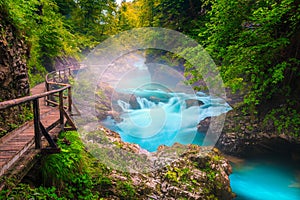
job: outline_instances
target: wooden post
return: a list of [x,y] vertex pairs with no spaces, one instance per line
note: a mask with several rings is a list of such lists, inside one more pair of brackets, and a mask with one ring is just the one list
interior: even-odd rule
[[66,72],[66,69],[64,69],[64,78],[63,82],[66,83],[68,82],[68,76]]
[[71,114],[72,110],[72,94],[71,87],[69,87],[68,90],[68,110]]
[[40,116],[39,103],[39,99],[34,99],[33,102],[34,121],[34,126],[35,142],[35,147],[36,149],[40,149],[41,147],[41,133],[39,124],[40,122]]
[[63,91],[60,91],[59,94],[59,107],[60,117],[60,121],[61,131],[64,131],[64,116],[63,111],[64,107],[63,103],[64,105],[63,96]]
[[[46,92],[50,91],[49,85],[47,81],[45,82]],[[45,97],[47,99],[45,100],[50,100],[50,95],[49,95]],[[47,101],[45,102],[47,106],[49,106],[49,102]]]

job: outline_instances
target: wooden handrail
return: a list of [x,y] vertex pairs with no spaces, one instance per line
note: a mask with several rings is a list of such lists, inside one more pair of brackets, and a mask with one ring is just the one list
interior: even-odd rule
[[[62,70],[56,71],[47,74],[45,78],[46,88],[47,91],[43,93],[5,101],[0,103],[0,110],[6,109],[12,107],[17,106],[23,103],[32,103],[33,107],[34,121],[35,149],[41,149],[41,139],[42,135],[44,135],[51,147],[55,152],[59,149],[56,144],[51,137],[48,132],[53,128],[59,124],[61,131],[65,131],[64,117],[66,117],[66,120],[72,127],[67,129],[72,130],[76,129],[75,125],[70,116],[72,109],[72,98],[71,85],[64,82],[68,81],[69,76],[73,76],[72,75],[70,68]],[[59,101],[60,102],[52,104],[59,107],[59,119],[55,122],[49,126],[45,128],[41,122],[40,117],[40,112],[39,99],[45,97],[46,103],[49,104],[51,96],[58,93]],[[68,106],[67,108],[68,112],[66,112],[64,104],[64,97],[63,92],[68,90],[68,97],[67,95],[68,102]],[[60,86],[62,88],[51,90],[50,85]],[[58,73],[61,82],[57,82],[55,77]],[[64,74],[64,78],[61,77],[62,74]],[[54,76],[51,79],[50,76]]]
[[70,85],[67,85],[62,88],[54,90],[53,90],[39,94],[34,95],[30,96],[26,96],[21,98],[9,100],[2,102],[0,102],[0,110],[2,110],[11,107],[16,106],[20,104],[35,100],[41,98],[57,93],[58,93],[67,89],[71,87]]

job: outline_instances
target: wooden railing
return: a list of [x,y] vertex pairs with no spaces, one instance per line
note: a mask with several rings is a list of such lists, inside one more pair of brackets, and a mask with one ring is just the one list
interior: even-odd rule
[[[72,75],[70,69],[65,69],[47,74],[45,84],[46,82],[46,89],[47,91],[43,93],[11,100],[0,102],[0,110],[6,109],[12,107],[17,106],[21,104],[28,103],[32,104],[33,109],[34,121],[34,131],[35,149],[42,149],[41,141],[42,135],[46,138],[52,150],[59,150],[56,144],[49,134],[49,131],[58,125],[60,125],[60,131],[71,130],[76,130],[76,127],[71,118],[72,104],[72,100],[71,85],[67,83],[67,82]],[[40,117],[40,112],[39,99],[44,98],[46,102],[50,107],[50,105],[59,107],[59,119],[52,124],[45,128],[42,123]],[[66,107],[64,99],[68,99]],[[63,96],[65,91],[67,91],[67,96]],[[52,97],[57,97],[58,99],[57,101]],[[69,127],[65,127],[68,122]],[[64,117],[66,117],[66,125],[65,122]]]

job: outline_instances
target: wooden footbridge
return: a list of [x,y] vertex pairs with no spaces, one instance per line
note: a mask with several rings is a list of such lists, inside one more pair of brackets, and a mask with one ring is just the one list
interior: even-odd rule
[[[72,130],[76,130],[76,127],[72,120],[72,116],[75,110],[76,114],[80,113],[72,103],[72,98],[71,85],[68,83],[69,79],[73,77],[71,69],[64,69],[47,74],[45,81],[45,83],[40,84],[31,89],[31,96],[0,102],[0,111],[8,108],[25,104],[30,105],[32,109],[34,117],[33,121],[26,122],[25,124],[0,138],[0,177],[14,177],[16,179],[21,180],[27,173],[34,164],[36,155],[40,153],[56,153],[60,151],[54,139],[61,131]],[[4,178],[0,183],[0,190],[4,187],[5,183]]]

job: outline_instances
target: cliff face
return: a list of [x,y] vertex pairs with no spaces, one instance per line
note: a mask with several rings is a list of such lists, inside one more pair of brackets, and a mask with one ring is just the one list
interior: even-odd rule
[[[18,31],[11,22],[6,11],[0,6],[0,101],[3,101],[21,97],[28,95],[30,94],[28,75],[26,61],[29,52],[28,48],[23,39],[18,32]],[[19,107],[3,110],[5,111],[0,111],[0,137],[6,132],[17,125],[20,117],[19,115],[23,107]]]
[[[274,121],[270,120],[266,123],[262,117],[258,115],[254,117],[244,114],[241,106],[243,100],[242,95],[236,94],[234,95],[230,92],[227,93],[228,103],[234,108],[226,114],[226,119],[222,133],[216,145],[216,147],[226,154],[241,157],[257,157],[265,155],[277,155],[282,154],[286,156],[290,156],[300,161],[300,135],[293,135],[285,131],[279,132],[275,128]],[[275,103],[271,101],[264,106],[268,107],[272,107]]]

